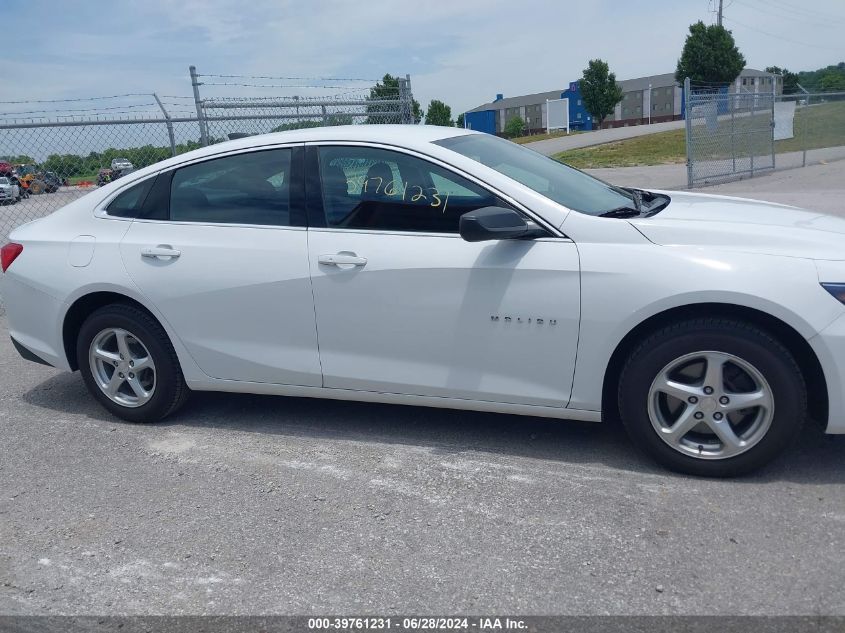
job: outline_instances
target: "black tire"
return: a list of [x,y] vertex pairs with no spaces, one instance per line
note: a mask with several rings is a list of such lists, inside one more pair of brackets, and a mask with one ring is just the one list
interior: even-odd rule
[[[87,318],[80,329],[76,347],[78,367],[91,394],[111,413],[130,422],[150,423],[159,421],[178,410],[188,398],[190,391],[185,382],[175,350],[162,326],[148,313],[133,306],[122,304],[111,304],[98,309]],[[155,363],[156,383],[153,394],[147,402],[134,408],[124,406],[110,399],[100,388],[94,378],[89,360],[89,347],[98,333],[108,328],[123,328],[143,343]]]
[[[620,375],[618,400],[622,421],[633,443],[662,465],[674,471],[697,476],[730,477],[745,474],[760,468],[781,454],[793,443],[800,431],[807,415],[807,391],[803,376],[793,356],[778,340],[762,329],[743,321],[721,318],[704,318],[685,321],[661,329],[643,339],[630,355]],[[653,381],[662,370],[675,360],[686,355],[705,351],[728,353],[752,365],[765,379],[771,388],[774,404],[774,413],[769,428],[759,441],[743,453],[722,459],[702,459],[677,450],[661,439],[651,422],[648,407],[649,394]]]

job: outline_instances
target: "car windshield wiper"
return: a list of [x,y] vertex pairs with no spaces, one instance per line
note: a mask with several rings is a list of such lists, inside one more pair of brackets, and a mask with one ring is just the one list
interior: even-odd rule
[[643,217],[650,217],[662,211],[669,204],[670,199],[667,195],[634,188],[624,188],[623,190],[632,195],[637,206],[640,212]]
[[619,218],[624,218],[637,217],[641,215],[641,211],[636,208],[628,206],[622,206],[617,208],[616,208],[600,214],[598,217]]

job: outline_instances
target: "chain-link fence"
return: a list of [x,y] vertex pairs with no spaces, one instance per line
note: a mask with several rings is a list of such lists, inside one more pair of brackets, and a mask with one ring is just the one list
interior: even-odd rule
[[[684,87],[685,99],[686,141],[688,186],[692,187],[736,178],[749,177],[775,169],[807,165],[815,161],[845,158],[845,93],[779,95],[774,92],[747,91],[731,92],[732,88],[713,86],[696,86],[687,80]],[[769,84],[776,87],[779,82],[773,81]]]
[[688,183],[690,187],[701,184],[744,175],[752,176],[757,172],[774,169],[774,144],[773,133],[775,92],[763,93],[731,92],[725,87],[695,87],[687,79],[684,89],[686,97],[685,107]]
[[[5,241],[14,227],[48,214],[97,187],[159,161],[207,145],[242,136],[311,127],[351,124],[415,123],[410,77],[375,80],[304,79],[201,75],[191,68],[192,96],[132,94],[64,100],[0,102],[0,166],[0,241]],[[288,96],[257,94],[269,90],[274,93],[294,89],[300,94]],[[200,86],[207,92],[224,90],[229,95],[200,96]],[[284,79],[290,83],[256,83]],[[236,91],[243,96],[230,96]]]
[[845,91],[835,93],[814,93],[786,95],[778,97],[775,104],[776,120],[775,137],[777,167],[790,167],[805,166],[824,161],[836,160],[845,158]]

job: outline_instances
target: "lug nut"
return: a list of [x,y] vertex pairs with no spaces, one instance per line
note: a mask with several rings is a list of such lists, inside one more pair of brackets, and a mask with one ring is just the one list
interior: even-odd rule
[[120,373],[118,374],[120,378],[124,378],[124,374],[122,373]]
[[728,397],[726,396],[722,396],[719,400],[719,401],[722,405],[726,405],[729,404],[730,401]]
[[706,386],[708,387],[704,387],[704,393],[708,395],[714,394],[713,393],[714,391],[712,387]]
[[704,414],[700,412],[697,412],[694,414],[694,418],[698,420],[699,420],[703,419],[704,415]]
[[134,361],[129,360],[131,361],[129,361],[129,366],[132,367],[134,367]]
[[132,379],[135,377],[134,374],[135,373],[129,373],[129,378]]
[[118,366],[119,364],[120,363],[116,360],[114,361],[113,362],[114,366]]
[[717,412],[713,414],[714,419],[718,421],[722,420],[724,414]]
[[698,403],[698,398],[695,396],[690,396],[688,400],[688,401],[690,404],[694,404]]

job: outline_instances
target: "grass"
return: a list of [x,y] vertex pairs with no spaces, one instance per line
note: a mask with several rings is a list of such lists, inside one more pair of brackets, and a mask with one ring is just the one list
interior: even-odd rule
[[[641,166],[684,163],[686,159],[685,129],[678,129],[590,147],[571,150],[557,154],[554,158],[578,168],[591,168]],[[775,142],[775,152],[780,153],[845,145],[845,102],[835,102],[796,109],[793,138]],[[748,141],[757,146],[754,153],[765,154],[768,150],[770,140],[767,131],[739,136],[737,152],[748,152]],[[734,120],[735,130],[749,129],[753,125],[759,126],[759,117],[741,117]],[[720,120],[716,134],[729,132],[730,121]],[[704,127],[699,128],[703,143],[710,136]],[[714,151],[707,154],[717,158],[721,157]],[[730,157],[729,152],[722,157]]]
[[[564,136],[568,136],[565,131],[557,131],[549,133],[529,135],[527,136],[516,137],[510,140],[518,144],[530,143]],[[584,132],[574,130],[569,133],[571,134],[579,134]]]
[[96,182],[97,178],[97,174],[95,173],[90,175],[85,175],[70,177],[67,178],[68,184],[72,186],[78,184],[83,181]]

